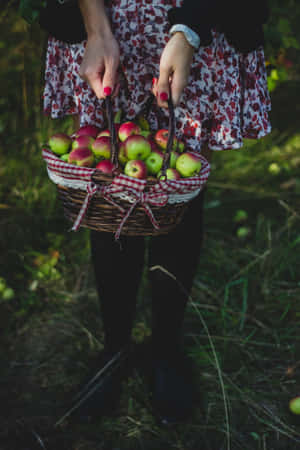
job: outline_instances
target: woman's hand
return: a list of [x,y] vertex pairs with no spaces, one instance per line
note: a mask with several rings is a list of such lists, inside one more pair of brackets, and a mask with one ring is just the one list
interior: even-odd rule
[[83,60],[78,74],[88,83],[95,93],[98,98],[103,98],[111,93],[115,96],[118,92],[119,87],[117,70],[119,65],[119,45],[112,34],[105,36],[93,36],[88,38]]
[[88,82],[98,98],[102,98],[110,94],[117,95],[118,89],[118,82],[117,71],[119,64],[119,47],[117,42],[113,35],[105,9],[104,0],[79,0],[79,5],[83,18],[88,38],[83,60],[79,71],[79,75]]
[[182,93],[188,82],[191,64],[193,59],[194,49],[187,41],[183,33],[176,31],[170,39],[163,50],[160,61],[160,70],[159,79],[153,84],[153,92],[156,96],[158,105],[161,107],[168,108],[167,100],[170,94],[169,89],[171,88],[172,99],[175,106],[179,103]]

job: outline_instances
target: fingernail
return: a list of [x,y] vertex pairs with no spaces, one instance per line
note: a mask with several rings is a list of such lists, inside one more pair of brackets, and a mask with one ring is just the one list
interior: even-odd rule
[[103,90],[105,95],[107,96],[111,94],[112,92],[112,91],[111,87],[104,87],[104,89]]
[[157,82],[157,78],[152,78],[152,85],[156,84]]
[[168,94],[166,92],[162,92],[161,94],[160,92],[160,99],[163,101],[167,101],[168,99]]

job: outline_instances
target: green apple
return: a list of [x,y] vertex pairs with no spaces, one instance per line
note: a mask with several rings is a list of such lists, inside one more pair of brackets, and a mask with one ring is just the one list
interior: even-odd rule
[[177,159],[176,164],[176,168],[182,177],[191,177],[197,175],[200,171],[202,165],[200,157],[200,155],[196,153],[192,152],[187,152],[180,154],[180,155]]
[[67,153],[71,147],[72,143],[72,141],[71,137],[64,133],[57,133],[52,136],[51,137],[48,142],[49,146],[53,153],[57,155],[61,155]]
[[150,155],[151,151],[151,146],[147,139],[140,135],[136,134],[137,135],[132,135],[127,138],[124,144],[125,146],[125,151],[126,157],[130,160],[144,160]]
[[300,415],[300,396],[298,396],[290,400],[289,404],[289,408],[291,412],[297,415]]
[[161,169],[163,164],[164,156],[162,152],[158,151],[152,151],[149,156],[146,158],[145,163],[149,174],[154,175],[158,174],[158,173]]

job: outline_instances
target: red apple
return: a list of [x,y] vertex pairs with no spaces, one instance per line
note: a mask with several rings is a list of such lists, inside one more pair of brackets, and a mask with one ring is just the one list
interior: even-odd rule
[[118,159],[120,163],[124,166],[127,163],[128,159],[125,152],[125,143],[123,142],[121,142],[119,146]]
[[126,122],[122,124],[121,124],[119,129],[118,132],[119,139],[122,141],[124,141],[130,136],[134,134],[138,134],[141,131],[139,126],[136,124],[132,122]]
[[124,143],[125,147],[125,151],[126,157],[130,160],[134,160],[139,159],[144,160],[148,157],[151,152],[151,146],[147,139],[140,135],[132,135],[128,137]]
[[[154,140],[155,142],[161,149],[166,150],[167,146],[168,138],[168,130],[166,129],[160,129],[155,133]],[[178,140],[174,135],[172,150],[176,151],[179,148],[176,148],[180,146],[180,151],[184,150],[182,149],[185,148],[181,146],[184,144],[180,142],[180,145]]]
[[196,153],[192,152],[186,152],[181,154],[178,158],[176,162],[176,168],[183,178],[184,177],[190,177],[198,174],[201,168],[201,162],[200,155]]
[[155,151],[150,153],[150,155],[146,158],[145,162],[147,169],[148,173],[152,175],[156,175],[161,170],[163,163],[164,157],[163,153],[158,151]]
[[110,131],[107,129],[101,131],[100,132],[97,136],[97,138],[104,136],[108,136],[109,138],[110,134]]
[[92,166],[94,162],[94,156],[92,151],[88,148],[77,148],[73,150],[69,153],[68,163],[74,164],[78,166],[88,167],[92,167]]
[[91,148],[94,141],[94,140],[95,139],[90,136],[86,135],[82,135],[75,138],[72,144],[72,149],[78,148],[80,147]]
[[97,126],[91,125],[86,125],[79,128],[76,134],[76,137],[85,135],[93,137],[95,140],[98,134],[99,134],[100,130]]
[[[166,179],[171,180],[177,180],[181,178],[181,176],[179,172],[175,169],[171,168],[167,168],[169,169],[166,169]],[[162,174],[160,171],[157,176],[157,178],[159,178],[163,175]]]
[[105,159],[101,161],[96,165],[96,169],[97,169],[106,174],[112,174],[113,172],[114,166],[110,160],[106,159]]
[[71,137],[64,133],[56,133],[49,139],[48,143],[50,148],[55,154],[60,155],[67,153],[71,147],[72,141]]
[[124,173],[129,176],[140,179],[145,179],[147,176],[147,170],[145,162],[140,160],[131,160],[126,163],[124,170]]
[[103,136],[96,139],[95,140],[92,145],[92,150],[97,159],[98,158],[101,157],[105,159],[109,159],[111,155],[111,141],[109,137],[107,136]]

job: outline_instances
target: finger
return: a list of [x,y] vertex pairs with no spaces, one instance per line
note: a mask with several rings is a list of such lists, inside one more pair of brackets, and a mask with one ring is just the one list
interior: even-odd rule
[[86,80],[95,94],[97,98],[101,99],[102,97],[103,99],[103,88],[101,78],[101,73],[97,74],[96,74],[92,73],[94,74],[88,75],[86,76]]
[[171,84],[171,88],[172,98],[174,106],[177,106],[179,103],[185,87],[187,86],[188,82],[188,75],[181,72],[176,71],[173,75]]
[[153,78],[152,81],[152,85],[151,90],[154,96],[158,95],[157,94],[157,84],[158,80],[157,78]]
[[118,82],[117,71],[117,66],[114,64],[110,65],[107,65],[104,72],[102,81],[103,89],[103,97],[110,95],[114,91],[116,82]]
[[157,90],[156,99],[157,97],[157,102],[160,107],[166,108],[168,107],[168,103],[167,103],[169,96],[169,78],[171,74],[170,69],[166,68],[160,67],[160,73],[156,88]]

